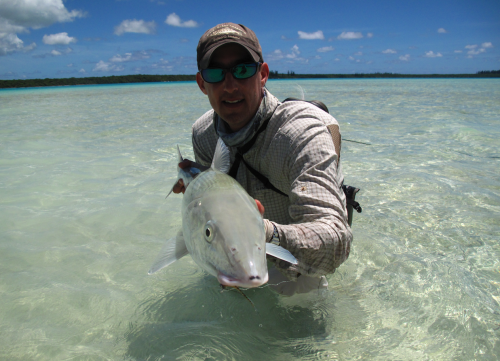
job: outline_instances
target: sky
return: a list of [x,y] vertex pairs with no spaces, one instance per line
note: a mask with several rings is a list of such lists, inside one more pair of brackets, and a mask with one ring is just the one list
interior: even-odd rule
[[308,0],[268,1],[254,0],[241,1],[157,0],[0,0],[0,79],[61,78],[139,74],[193,74],[197,73],[196,48],[199,39],[206,30],[220,23],[231,22],[243,24],[255,32],[262,46],[264,58],[271,70],[283,73],[290,71],[300,74],[341,74],[386,72],[409,74],[457,74],[500,69],[500,0],[389,0],[367,1]]

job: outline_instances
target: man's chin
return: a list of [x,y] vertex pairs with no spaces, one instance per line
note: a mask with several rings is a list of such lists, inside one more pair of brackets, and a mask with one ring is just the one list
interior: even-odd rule
[[222,114],[218,113],[221,118],[227,123],[233,132],[235,132],[239,130],[245,126],[251,119],[252,118],[244,119],[249,116],[247,112],[240,112],[234,113],[236,112],[227,113],[223,112],[226,114]]

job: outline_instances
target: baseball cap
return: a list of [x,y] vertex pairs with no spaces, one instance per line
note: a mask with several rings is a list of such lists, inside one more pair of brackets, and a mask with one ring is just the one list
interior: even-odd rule
[[237,43],[245,48],[256,62],[263,62],[262,50],[258,40],[254,32],[250,29],[241,24],[229,23],[222,23],[206,31],[200,39],[197,48],[197,61],[199,70],[208,68],[212,54],[219,47],[228,43]]

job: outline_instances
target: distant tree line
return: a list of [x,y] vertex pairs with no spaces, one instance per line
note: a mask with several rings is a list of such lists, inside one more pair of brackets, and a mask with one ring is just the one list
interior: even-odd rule
[[82,85],[108,84],[131,83],[161,82],[184,81],[192,81],[196,79],[196,75],[127,75],[123,76],[92,77],[76,78],[54,78],[36,79],[14,80],[0,80],[0,88],[34,87],[53,86]]
[[480,71],[476,73],[479,75],[492,75],[496,76],[500,75],[500,70],[496,70],[492,71]]
[[[49,86],[87,85],[100,84],[140,83],[155,82],[194,81],[196,75],[142,75],[109,76],[104,77],[64,78],[29,79],[19,80],[0,80],[0,88],[40,87]],[[344,74],[297,74],[293,71],[289,71],[285,74],[277,71],[270,71],[269,79],[305,79],[334,78],[495,78],[500,77],[500,70],[495,71],[480,71],[475,74],[411,74],[385,73],[366,73]]]
[[291,78],[295,78],[296,76],[295,72],[293,71],[289,71],[285,74],[286,73],[279,74],[278,71],[270,71],[269,78],[272,79]]
[[314,79],[323,78],[487,78],[500,77],[500,70],[498,71],[480,71],[475,74],[410,74],[388,73],[389,72],[381,73],[365,73],[343,74],[296,74],[292,71],[288,71],[287,73],[278,73],[278,71],[270,71],[269,79],[297,79],[310,78]]

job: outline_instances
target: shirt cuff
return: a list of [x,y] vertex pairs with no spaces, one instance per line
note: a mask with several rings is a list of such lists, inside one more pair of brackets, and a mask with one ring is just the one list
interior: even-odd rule
[[266,238],[266,242],[269,243],[273,237],[274,227],[273,223],[267,219],[263,219],[265,227]]

